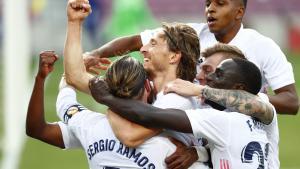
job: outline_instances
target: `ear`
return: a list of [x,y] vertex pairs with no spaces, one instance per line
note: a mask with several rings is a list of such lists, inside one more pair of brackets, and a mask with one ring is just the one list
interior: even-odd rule
[[152,104],[156,98],[156,94],[155,89],[152,82],[150,80],[146,79],[145,82],[144,86],[145,88],[144,94],[146,98],[147,103]]
[[238,83],[233,85],[233,89],[240,90],[246,90],[246,86],[245,85],[241,83]]
[[150,93],[152,89],[149,79],[146,79],[145,82],[144,86],[146,91],[149,93],[149,91]]
[[181,52],[179,51],[175,51],[177,52],[174,52],[172,56],[170,58],[169,63],[172,64],[179,63],[181,58]]
[[237,11],[236,19],[238,20],[242,20],[243,17],[245,13],[245,7],[242,6],[241,5]]

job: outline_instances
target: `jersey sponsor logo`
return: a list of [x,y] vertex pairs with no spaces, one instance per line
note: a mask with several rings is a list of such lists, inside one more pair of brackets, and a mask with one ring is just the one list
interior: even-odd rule
[[[97,154],[101,152],[108,151],[110,151],[114,153],[117,153],[128,158],[129,159],[134,161],[138,166],[139,167],[147,169],[154,169],[156,168],[155,164],[150,162],[149,158],[141,152],[140,152],[135,148],[130,148],[126,146],[120,142],[115,140],[106,139],[102,139],[89,145],[87,150],[86,151],[89,160],[93,160],[91,159]],[[117,146],[117,141],[120,144],[118,145]]]
[[68,123],[68,121],[71,117],[77,113],[82,111],[87,109],[81,105],[77,104],[78,105],[73,105],[67,109],[64,115],[64,122],[67,123]]

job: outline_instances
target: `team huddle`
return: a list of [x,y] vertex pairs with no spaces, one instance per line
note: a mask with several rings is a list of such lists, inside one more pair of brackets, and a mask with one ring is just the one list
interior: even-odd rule
[[[26,123],[26,132],[29,136],[63,149],[79,148],[84,150],[91,169],[127,169],[132,168],[161,169],[165,168],[178,169],[190,168],[195,169],[276,169],[280,168],[279,153],[279,133],[277,119],[277,112],[283,114],[296,114],[299,106],[292,66],[275,42],[252,29],[243,28],[242,20],[247,6],[247,0],[205,0],[205,13],[208,23],[171,23],[163,23],[160,28],[144,31],[139,34],[117,38],[101,47],[90,52],[83,53],[81,41],[82,24],[92,11],[88,0],[69,0],[67,7],[67,27],[64,51],[64,73],[61,79],[56,105],[57,115],[61,121],[54,123],[47,123],[44,118],[44,84],[47,77],[53,70],[59,56],[53,51],[44,51],[40,53],[39,67],[28,108]],[[78,102],[76,96],[77,90],[89,94],[99,103],[109,107],[105,112],[94,112]],[[138,50],[144,57],[143,63],[126,54]],[[97,69],[106,69],[104,77],[97,77]],[[112,56],[121,56],[111,64],[108,58]],[[275,94],[271,95],[266,93],[267,87],[271,87]]]

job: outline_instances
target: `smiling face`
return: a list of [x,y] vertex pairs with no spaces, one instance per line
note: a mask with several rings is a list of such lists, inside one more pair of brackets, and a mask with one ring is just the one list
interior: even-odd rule
[[152,76],[152,75],[156,76],[156,73],[161,72],[166,70],[169,64],[171,56],[174,55],[174,52],[170,51],[167,42],[165,38],[165,34],[163,30],[164,29],[157,29],[154,35],[151,39],[148,44],[144,45],[140,50],[140,51],[143,55],[144,59],[144,67],[147,72]]
[[240,23],[244,14],[244,8],[243,3],[239,0],[206,0],[205,5],[205,14],[210,32],[214,33],[215,34],[225,34],[230,31],[235,27],[239,26]]

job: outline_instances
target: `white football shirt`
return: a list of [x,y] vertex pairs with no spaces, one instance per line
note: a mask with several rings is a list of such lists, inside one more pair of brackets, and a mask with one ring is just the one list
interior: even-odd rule
[[60,122],[59,125],[61,128],[66,150],[67,149],[77,147],[84,149],[89,165],[91,169],[102,169],[111,167],[124,169],[135,168],[145,168],[149,169],[160,168],[166,168],[164,160],[174,152],[176,148],[174,144],[169,141],[166,137],[160,136],[156,136],[149,139],[139,147],[135,148],[129,148],[122,144],[115,136],[105,115],[88,110],[76,101],[76,92],[71,88],[67,87],[60,90],[58,97],[57,104],[58,115],[63,122]]
[[211,152],[213,167],[219,169],[227,168],[234,169],[255,169],[261,167],[268,168],[268,157],[270,143],[269,143],[265,129],[265,125],[249,116],[234,112],[227,112],[219,111],[211,108],[209,109],[205,109],[187,110],[186,112],[191,124],[194,136],[198,138],[202,137],[207,138]]

